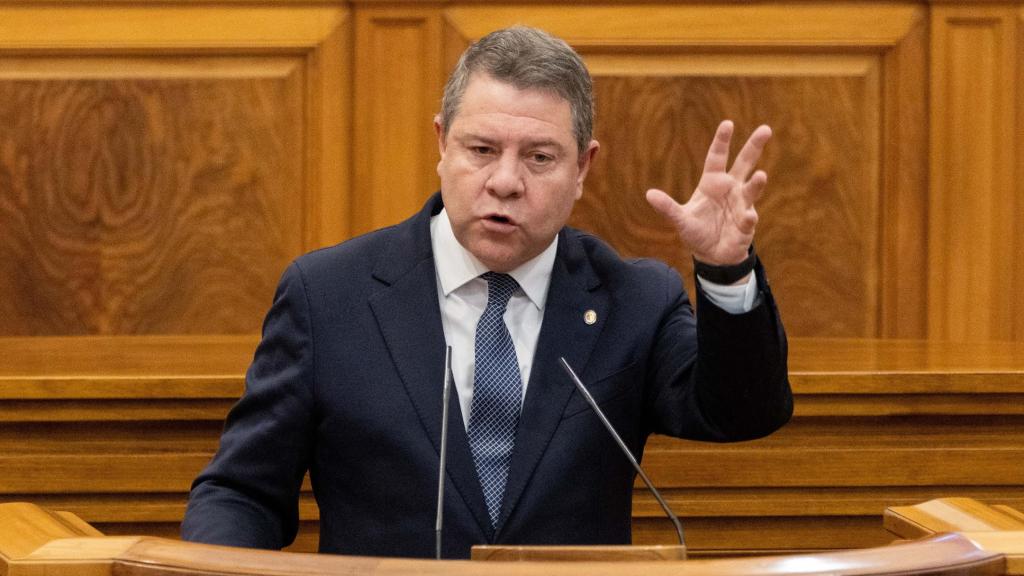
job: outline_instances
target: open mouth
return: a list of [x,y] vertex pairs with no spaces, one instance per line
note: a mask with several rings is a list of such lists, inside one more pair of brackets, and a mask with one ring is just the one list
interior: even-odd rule
[[517,224],[515,220],[507,216],[499,214],[490,214],[482,219],[486,229],[498,233],[511,233],[517,228]]

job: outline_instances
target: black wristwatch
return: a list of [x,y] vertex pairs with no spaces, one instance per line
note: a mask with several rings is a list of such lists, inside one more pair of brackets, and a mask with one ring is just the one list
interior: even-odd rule
[[710,265],[699,261],[695,257],[693,260],[695,274],[708,281],[716,284],[725,285],[731,285],[742,279],[754,270],[757,261],[757,257],[752,243],[748,250],[748,257],[741,262],[733,265],[723,266]]

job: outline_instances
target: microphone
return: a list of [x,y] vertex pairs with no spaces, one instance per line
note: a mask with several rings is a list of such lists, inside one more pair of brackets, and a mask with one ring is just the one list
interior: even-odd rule
[[445,363],[443,393],[442,421],[441,442],[439,461],[438,492],[435,528],[436,559],[440,560],[442,556],[442,533],[444,492],[446,468],[450,394],[453,377],[452,372],[452,347],[447,345],[445,355]]
[[644,472],[631,452],[599,407],[597,403],[568,363],[564,357],[559,357],[560,362],[577,388],[613,438],[662,508],[675,527],[680,545],[685,547],[683,528],[678,518]]

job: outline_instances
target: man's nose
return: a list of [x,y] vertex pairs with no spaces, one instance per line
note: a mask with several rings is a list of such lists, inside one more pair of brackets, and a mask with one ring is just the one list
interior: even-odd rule
[[525,188],[522,166],[514,154],[505,153],[496,162],[486,184],[488,191],[500,197],[517,196],[523,193]]

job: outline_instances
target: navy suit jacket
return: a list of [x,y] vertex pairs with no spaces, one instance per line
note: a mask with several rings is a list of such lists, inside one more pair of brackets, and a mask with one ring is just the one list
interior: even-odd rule
[[[428,219],[442,208],[436,194],[420,212],[406,222],[298,258],[284,273],[263,328],[263,337],[247,375],[245,394],[230,412],[217,454],[194,483],[182,531],[188,541],[280,549],[296,535],[298,490],[308,469],[320,513],[320,551],[360,555],[433,556],[445,341],[441,321]],[[758,270],[762,303],[747,314],[730,315],[698,296],[701,321],[697,324],[679,274],[654,260],[624,260],[596,237],[567,227],[561,231],[546,308],[517,433],[499,524],[492,529],[473,463],[456,394],[451,396],[443,555],[463,559],[476,543],[571,544],[629,543],[633,470],[557,362],[563,355],[576,370],[638,458],[650,433],[710,441],[736,441],[764,436],[787,422],[793,408],[786,367],[786,339],[762,269]],[[596,324],[583,322],[588,309],[597,312]]]

